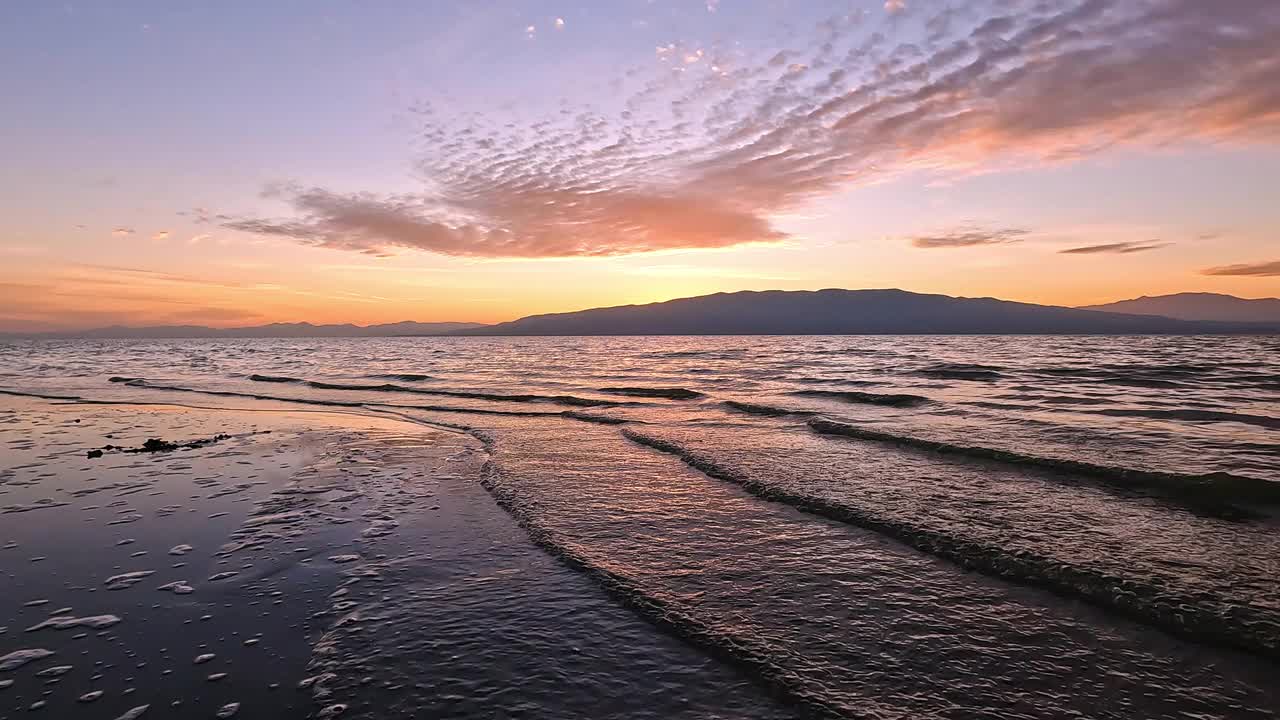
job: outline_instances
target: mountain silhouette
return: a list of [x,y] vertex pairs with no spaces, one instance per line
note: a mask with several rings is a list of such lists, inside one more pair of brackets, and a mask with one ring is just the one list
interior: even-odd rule
[[1276,332],[1280,323],[1258,324],[1191,321],[1145,315],[1125,314],[1006,301],[990,298],[963,298],[895,290],[850,290],[828,289],[816,291],[778,291],[722,293],[649,304],[601,308],[574,312],[531,316],[510,322],[458,332],[467,335],[567,335],[868,334],[1171,334]]
[[1134,299],[1084,307],[1083,309],[1132,314],[1157,315],[1185,320],[1208,321],[1280,323],[1280,298],[1246,299],[1224,294],[1208,293],[1178,293],[1158,296],[1145,296]]

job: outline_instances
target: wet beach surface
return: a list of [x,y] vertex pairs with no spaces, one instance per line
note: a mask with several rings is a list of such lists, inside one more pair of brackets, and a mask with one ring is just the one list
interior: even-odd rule
[[[212,717],[235,706],[236,717],[386,717],[393,712],[484,715],[494,707],[532,704],[561,716],[598,717],[601,698],[617,697],[643,704],[623,716],[706,717],[740,706],[733,717],[786,717],[747,681],[650,627],[535,547],[478,485],[484,450],[473,438],[400,420],[325,413],[208,410],[166,406],[96,406],[21,400],[0,412],[0,437],[6,461],[0,565],[9,592],[0,597],[2,656],[29,650],[39,657],[1,672],[0,717],[23,717],[34,710],[50,717],[118,717],[146,705],[145,717]],[[230,432],[234,437],[198,449],[85,458],[86,450],[107,443],[140,444],[149,437],[200,438]]]

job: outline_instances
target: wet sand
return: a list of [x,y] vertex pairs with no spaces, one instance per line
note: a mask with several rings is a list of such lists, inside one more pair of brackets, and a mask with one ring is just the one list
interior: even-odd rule
[[[71,403],[7,397],[0,407],[0,569],[7,591],[0,595],[0,718],[240,717],[244,718],[486,716],[500,708],[533,716],[628,717],[786,716],[740,675],[653,629],[536,547],[479,485],[486,448],[468,434],[399,419],[340,412]],[[153,438],[180,442],[229,436],[197,447],[158,452],[89,451],[107,446],[137,448]]]

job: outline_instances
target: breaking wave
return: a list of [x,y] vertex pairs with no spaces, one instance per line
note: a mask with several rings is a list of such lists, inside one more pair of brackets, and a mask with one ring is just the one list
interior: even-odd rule
[[814,413],[792,410],[778,407],[755,403],[750,403],[732,400],[728,400],[723,403],[725,406],[738,411],[750,414],[773,417],[792,415],[811,415]]
[[907,394],[884,394],[855,391],[804,390],[790,392],[794,396],[832,399],[857,404],[867,404],[894,407],[912,407],[930,402],[929,398],[917,395]]
[[390,392],[506,402],[529,403],[545,403],[584,407],[608,407],[615,406],[619,403],[609,400],[584,398],[567,395],[504,394],[456,390],[428,389],[412,387],[389,383],[379,384],[354,384],[304,380],[295,378],[252,375],[249,379],[258,382],[285,383],[299,383],[315,389],[341,391]]
[[679,400],[690,400],[704,397],[703,393],[683,388],[658,388],[636,387],[606,387],[597,389],[598,392],[635,397],[648,398],[659,398]]
[[[778,663],[774,658],[787,656],[765,638],[734,632],[731,623],[710,624],[699,619],[693,610],[679,598],[649,591],[641,582],[628,576],[623,568],[614,568],[605,563],[595,562],[538,522],[536,514],[526,507],[513,487],[507,482],[499,462],[491,458],[482,469],[481,484],[527,533],[533,542],[570,567],[582,573],[618,601],[658,627],[700,648],[717,658],[742,668],[777,695],[795,706],[809,717],[838,719],[849,717],[855,708],[842,707],[820,688],[810,688],[793,672]],[[482,432],[473,434],[491,447],[492,439]]]
[[804,512],[853,525],[891,537],[916,549],[971,570],[1081,600],[1195,641],[1243,650],[1273,659],[1280,659],[1280,629],[1273,620],[1244,607],[1235,607],[1225,616],[1219,608],[1197,602],[1196,598],[1174,595],[1155,585],[1061,562],[1022,549],[1013,554],[999,547],[959,538],[944,532],[922,528],[827,499],[798,493],[758,480],[677,443],[630,429],[621,431],[630,441],[680,458],[687,465],[711,477],[738,485],[761,499],[786,504]]
[[1148,489],[1201,504],[1222,509],[1222,505],[1234,502],[1280,504],[1280,483],[1223,472],[1200,474],[1184,474],[1110,466],[1065,459],[1044,457],[980,446],[967,446],[871,430],[819,417],[808,420],[808,425],[817,433],[892,444],[928,451],[1076,474],[1100,480],[1122,487]]
[[944,363],[930,366],[917,370],[916,374],[925,377],[937,379],[979,381],[995,381],[1001,379],[1000,367],[972,364],[966,364]]

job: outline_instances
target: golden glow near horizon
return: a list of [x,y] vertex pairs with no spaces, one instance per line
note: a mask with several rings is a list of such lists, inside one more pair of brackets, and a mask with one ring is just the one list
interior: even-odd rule
[[1280,210],[1272,187],[1280,169],[1280,11],[1269,0],[1211,3],[1176,0],[1157,13],[1146,3],[1065,3],[1053,14],[978,0],[961,17],[922,2],[739,3],[603,3],[581,16],[527,2],[504,0],[488,6],[454,3],[341,10],[316,18],[212,7],[184,14],[157,2],[9,9],[0,50],[0,79],[16,102],[1,120],[0,331],[161,324],[243,325],[276,322],[504,321],[527,315],[740,290],[898,287],[915,291],[1075,306],[1191,290],[1257,297],[1280,295]]

